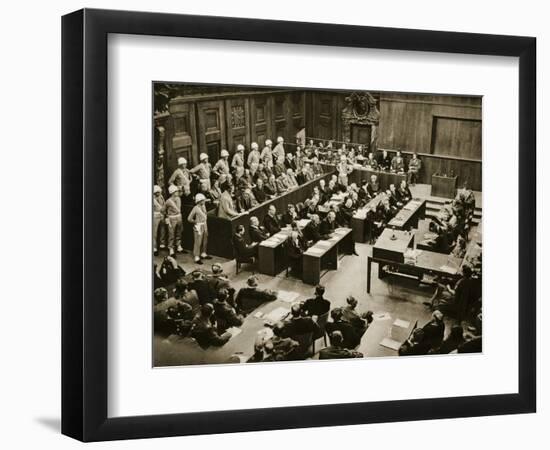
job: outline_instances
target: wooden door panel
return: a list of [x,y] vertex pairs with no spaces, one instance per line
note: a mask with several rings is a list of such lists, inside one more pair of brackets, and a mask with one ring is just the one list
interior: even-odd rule
[[[212,101],[197,102],[198,133],[199,153],[204,152],[208,154],[211,161],[215,162],[219,158],[219,154],[222,148],[226,147],[226,129],[224,105],[223,101],[214,100]],[[198,164],[198,155],[194,156],[193,164]]]

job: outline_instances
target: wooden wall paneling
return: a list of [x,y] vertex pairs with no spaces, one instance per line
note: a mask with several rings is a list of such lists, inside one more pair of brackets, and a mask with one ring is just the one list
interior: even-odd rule
[[[226,138],[224,106],[223,100],[213,100],[197,102],[198,134],[199,152],[204,152],[208,154],[210,161],[214,162],[218,160],[221,150],[227,146]],[[198,154],[193,163],[198,164]]]
[[272,98],[273,122],[273,140],[275,146],[277,137],[281,136],[288,140],[288,131],[287,129],[289,112],[288,111],[288,98],[287,94],[282,93],[278,94],[274,94]]
[[296,135],[300,130],[306,126],[305,119],[305,91],[297,91],[289,94],[290,101],[289,102],[289,119],[290,126],[288,140],[294,143]]
[[234,152],[238,144],[243,144],[247,150],[250,146],[250,122],[249,99],[244,97],[243,97],[225,99],[225,112],[227,136],[227,145],[231,154]]
[[166,134],[167,157],[165,161],[166,167],[170,176],[177,166],[177,158],[182,157],[187,158],[189,166],[197,158],[198,150],[198,145],[196,131],[196,117],[194,104],[190,102],[176,101],[169,104],[170,120],[167,121],[168,128]]
[[467,119],[452,117],[448,117],[434,116],[433,121],[431,149],[430,153],[434,154],[454,156],[479,159],[481,156],[481,120]]
[[272,133],[271,108],[271,104],[270,97],[266,95],[255,95],[250,100],[250,104],[251,142],[257,142],[261,151],[265,144],[266,139],[273,139]]

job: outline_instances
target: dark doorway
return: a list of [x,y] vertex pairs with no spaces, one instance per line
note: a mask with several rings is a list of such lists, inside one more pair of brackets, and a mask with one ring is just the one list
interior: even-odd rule
[[350,142],[356,144],[361,144],[367,147],[370,145],[371,137],[371,125],[365,125],[351,124],[351,137]]

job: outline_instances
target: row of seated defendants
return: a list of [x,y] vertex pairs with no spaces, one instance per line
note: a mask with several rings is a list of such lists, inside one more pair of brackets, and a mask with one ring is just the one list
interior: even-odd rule
[[[343,185],[338,182],[338,177],[335,173],[327,184],[323,178],[313,188],[312,195],[302,203],[287,205],[287,210],[280,214],[273,204],[269,206],[267,214],[261,219],[251,215],[248,231],[249,240],[247,240],[244,226],[239,225],[233,238],[233,245],[237,261],[249,262],[258,255],[258,244],[281,231],[285,227],[291,227],[290,237],[286,243],[291,270],[300,276],[302,265],[300,261],[305,250],[322,239],[327,239],[340,227],[351,228],[351,221],[357,210],[368,206],[365,217],[365,225],[367,240],[372,242],[401,208],[413,198],[405,179],[398,188],[392,183],[385,192],[381,188],[376,175],[362,181],[361,186],[355,184]],[[298,223],[306,218],[306,226],[300,227]],[[349,253],[355,253],[353,248]],[[335,202],[334,197],[340,200]]]
[[[277,299],[277,292],[260,288],[256,276],[249,277],[246,286],[236,291],[218,263],[214,264],[210,273],[197,270],[187,275],[172,257],[165,257],[173,269],[178,266],[177,279],[169,296],[170,285],[156,288],[154,292],[154,315],[155,333],[177,342],[181,345],[203,350],[224,345],[231,339],[232,333],[227,329],[242,326],[247,316],[260,306]],[[303,302],[294,303],[287,316],[274,323],[266,322],[264,329],[260,330],[249,344],[252,355],[247,362],[303,360],[312,356],[312,344],[318,339],[328,336],[330,344],[319,351],[319,359],[355,358],[365,356],[356,350],[364,334],[373,321],[373,311],[359,311],[357,299],[347,295],[345,307],[332,307],[331,301],[325,297],[325,288],[319,284],[315,289],[314,296]],[[435,310],[430,320],[421,328],[414,330],[399,351],[399,355],[480,351],[481,339],[475,335],[480,333],[481,320],[473,336],[465,337],[461,326],[454,326],[446,339],[442,312]]]

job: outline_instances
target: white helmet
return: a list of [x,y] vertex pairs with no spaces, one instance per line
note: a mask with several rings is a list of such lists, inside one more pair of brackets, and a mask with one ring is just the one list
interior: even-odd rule
[[245,149],[244,145],[240,144],[237,147],[237,151],[244,151]]
[[229,152],[227,150],[223,149],[221,151],[221,157],[224,158],[222,157],[227,157],[229,156]]
[[202,193],[198,193],[195,197],[195,202],[196,204],[206,200],[206,198]]
[[205,153],[201,153],[199,157],[200,161],[202,161],[206,159],[208,159],[208,155]]
[[187,161],[184,157],[180,157],[179,159],[178,157],[178,165],[182,165],[187,163]]
[[178,187],[172,184],[171,184],[168,189],[169,194],[171,195],[179,190]]
[[277,138],[277,142],[279,143],[283,143],[284,142],[284,138],[280,136]]
[[159,193],[163,192],[162,191],[161,187],[157,185],[154,185],[153,192],[154,194]]
[[272,141],[269,139],[268,138],[265,142],[265,144],[266,146],[271,145],[272,145]]
[[252,150],[253,149],[256,149],[257,151],[258,147],[258,144],[255,142],[254,141],[251,145]]

